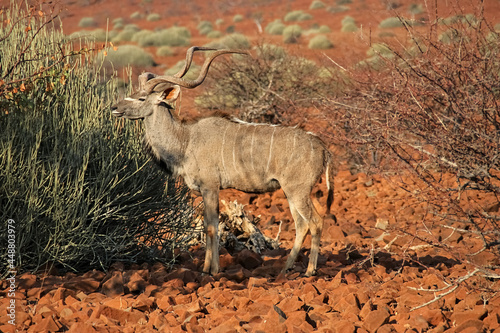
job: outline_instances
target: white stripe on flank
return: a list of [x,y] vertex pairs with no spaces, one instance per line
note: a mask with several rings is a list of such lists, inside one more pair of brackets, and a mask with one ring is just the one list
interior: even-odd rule
[[252,167],[253,170],[255,170],[254,162],[253,153],[254,142],[255,132],[257,128],[258,127],[254,127],[254,130],[252,135],[251,148],[250,155]]
[[128,101],[137,101],[137,99],[132,98],[128,97],[123,100]]
[[226,128],[224,132],[223,138],[221,146],[221,153],[222,165],[224,174],[227,174],[225,165],[224,156],[224,151],[225,139],[227,131],[229,127],[229,123],[227,127],[226,125]]
[[274,127],[270,143],[269,153],[268,164],[267,162],[266,173],[267,173],[269,169],[272,156],[272,149],[276,127]]
[[296,137],[297,133],[295,130],[293,142],[293,147],[290,151],[290,155],[287,165],[287,167],[290,166],[295,151],[296,143]]
[[240,129],[240,127],[239,125],[237,130],[236,130],[234,143],[233,144],[233,166],[237,174],[239,174],[240,173],[237,168],[236,159],[236,142],[238,137],[238,133]]

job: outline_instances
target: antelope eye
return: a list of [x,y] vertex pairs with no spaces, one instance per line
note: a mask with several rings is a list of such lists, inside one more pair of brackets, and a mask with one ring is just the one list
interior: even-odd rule
[[146,97],[142,97],[138,98],[138,100],[142,102],[146,100]]

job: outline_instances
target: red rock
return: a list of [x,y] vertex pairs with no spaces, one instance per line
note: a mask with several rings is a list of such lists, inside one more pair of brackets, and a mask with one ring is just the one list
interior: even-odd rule
[[166,322],[169,327],[174,327],[180,324],[178,320],[176,319],[175,315],[171,312],[167,312],[167,313],[164,318]]
[[386,325],[382,325],[377,331],[377,333],[395,333],[396,331],[395,327],[391,324],[384,324]]
[[420,314],[416,313],[411,313],[408,321],[407,324],[411,327],[415,329],[419,332],[424,332],[428,330],[429,328],[429,324],[427,320]]
[[345,240],[345,234],[341,227],[337,225],[331,225],[325,230],[323,238],[326,240],[333,241],[338,240],[336,241],[341,241]]
[[129,281],[127,284],[128,290],[132,293],[140,293],[144,291],[146,287],[146,282],[143,278],[141,274],[140,274],[136,271],[136,272],[130,276]]
[[172,272],[167,275],[165,280],[168,281],[178,279],[182,281],[184,285],[190,282],[196,282],[198,273],[186,268],[179,268]]
[[152,297],[148,297],[144,294],[140,294],[131,304],[132,308],[136,309],[143,312],[147,311],[149,312],[153,306],[155,299]]
[[274,309],[271,309],[267,315],[262,316],[262,321],[255,326],[253,330],[269,333],[277,333],[286,332],[286,326],[284,323],[285,319],[278,314]]
[[352,322],[344,320],[340,320],[333,325],[336,333],[354,333],[356,332],[356,328]]
[[303,300],[296,296],[291,296],[293,297],[287,297],[285,298],[276,305],[286,313],[293,312],[300,310],[305,304]]
[[82,291],[85,293],[91,293],[95,291],[99,288],[100,284],[100,280],[98,280],[91,278],[86,278],[78,276],[77,276],[68,281],[63,284],[63,287],[69,289],[77,291]]
[[421,316],[432,326],[437,326],[441,323],[446,321],[446,319],[440,309],[423,309],[421,312]]
[[34,332],[45,332],[49,331],[54,332],[59,331],[62,327],[61,323],[57,320],[55,319],[53,315],[44,318],[40,321],[38,321],[32,326],[29,328]]
[[33,274],[27,273],[25,273],[15,278],[17,283],[18,283],[18,290],[28,290],[35,287],[35,286],[39,287],[41,282],[37,281],[37,276]]
[[245,268],[251,270],[256,268],[260,266],[263,262],[263,260],[260,255],[254,252],[247,249],[243,250],[237,254],[236,261]]
[[97,331],[93,326],[91,323],[77,322],[76,322],[69,328],[68,333],[97,333]]
[[360,314],[359,303],[355,294],[348,294],[337,302],[334,302],[334,304],[330,304],[333,308],[336,311],[341,313],[346,312],[352,313],[356,315]]
[[130,311],[126,311],[106,306],[103,306],[98,313],[100,316],[104,316],[111,319],[118,321],[120,325],[131,324],[144,324],[147,322],[146,317],[142,312],[135,310]]
[[175,302],[173,297],[171,296],[161,296],[161,297],[156,299],[156,303],[159,309],[160,309],[165,312],[169,312],[172,310],[172,306],[175,305]]
[[371,311],[366,317],[363,323],[363,327],[367,329],[370,332],[376,332],[376,330],[384,324],[386,323],[390,316],[388,311],[385,309],[376,309],[378,310]]
[[102,287],[102,291],[106,296],[110,297],[114,297],[119,296],[124,294],[124,288],[122,272],[118,271],[115,271],[110,279],[103,283]]
[[240,266],[239,267],[234,269],[228,270],[222,273],[220,273],[220,277],[225,277],[226,279],[240,283],[252,276],[252,273],[247,269],[245,269]]
[[459,326],[468,321],[482,321],[487,315],[487,309],[482,306],[478,306],[473,309],[474,310],[462,311],[455,311],[451,317],[451,319],[455,326]]
[[472,319],[474,320],[469,320],[456,327],[455,331],[457,332],[464,333],[480,333],[485,331],[483,329],[484,325],[482,320]]
[[373,310],[372,302],[371,301],[367,301],[362,307],[359,313],[359,316],[363,321],[369,313]]
[[122,297],[116,297],[108,299],[102,304],[113,308],[120,309],[126,309],[129,307],[132,300]]
[[314,329],[312,325],[311,326],[311,321],[306,312],[304,311],[299,311],[291,313],[290,317],[286,320],[284,324],[286,325],[288,332],[312,332]]

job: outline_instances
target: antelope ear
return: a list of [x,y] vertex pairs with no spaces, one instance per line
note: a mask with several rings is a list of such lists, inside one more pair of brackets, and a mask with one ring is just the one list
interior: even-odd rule
[[164,90],[161,96],[161,99],[168,102],[175,102],[179,96],[180,94],[180,86],[176,85],[172,86],[171,86]]

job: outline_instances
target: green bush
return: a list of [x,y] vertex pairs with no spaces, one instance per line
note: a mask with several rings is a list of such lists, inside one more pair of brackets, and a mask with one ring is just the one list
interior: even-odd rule
[[135,24],[128,24],[124,26],[124,30],[129,31],[137,32],[142,30],[141,29],[141,28]]
[[285,23],[284,25],[280,20],[276,20],[271,22],[265,27],[265,32],[272,35],[282,35],[284,30],[286,27]]
[[423,5],[421,4],[410,4],[409,9],[408,7],[408,12],[413,15],[418,15],[423,13],[424,12]]
[[[5,81],[0,92],[0,219],[5,222],[9,219],[15,220],[16,250],[14,263],[18,272],[35,271],[48,263],[64,270],[85,271],[94,268],[106,270],[113,261],[165,260],[173,256],[173,248],[189,239],[193,233],[189,228],[192,223],[193,211],[186,188],[177,186],[150,162],[142,150],[140,141],[141,129],[131,122],[118,121],[111,115],[110,106],[117,96],[115,80],[105,79],[105,73],[87,65],[94,62],[90,53],[83,50],[72,50],[61,33],[49,25],[42,27],[45,17],[32,17],[29,22],[34,32],[26,35],[24,21],[19,19],[27,13],[14,8],[13,12],[7,11],[3,14],[13,25],[0,25],[0,74]],[[8,256],[6,250],[0,253],[0,274],[5,273]],[[7,250],[7,228],[0,229],[0,247]],[[22,80],[22,88],[14,90],[15,85],[17,80]],[[84,45],[89,49],[96,48],[94,44],[88,42]],[[61,59],[62,50],[67,56]],[[78,56],[68,56],[75,51]],[[22,54],[22,62],[16,62]]]
[[298,25],[290,25],[285,28],[283,32],[283,41],[286,43],[297,43],[302,34],[302,28]]
[[344,24],[342,24],[341,31],[344,32],[355,32],[359,30],[359,29],[356,24],[357,23],[352,22],[348,22]]
[[97,26],[97,24],[94,19],[93,17],[83,17],[79,22],[78,26],[84,28],[89,28]]
[[400,18],[396,17],[390,17],[380,22],[379,27],[382,28],[394,28],[401,27],[404,25]]
[[156,33],[150,38],[154,39],[153,45],[156,46],[189,46],[190,44],[191,32],[185,27],[174,26],[167,29],[164,29]]
[[69,39],[73,39],[72,40],[76,39],[85,38],[90,39],[95,42],[104,42],[108,40],[112,40],[117,34],[117,31],[107,32],[103,29],[95,29],[97,30],[89,31],[85,30],[81,31],[77,31],[69,35]]
[[127,30],[123,29],[125,30],[120,31],[117,35],[112,38],[112,42],[117,43],[122,42],[131,41],[133,37],[136,33],[134,30]]
[[313,18],[311,14],[304,12],[300,10],[296,10],[298,11],[293,11],[286,14],[284,18],[284,21],[287,22],[293,22],[310,20]]
[[327,25],[321,25],[318,30],[319,34],[320,33],[326,34],[331,32],[330,26],[329,28]]
[[236,23],[242,22],[244,19],[243,15],[239,14],[236,14],[233,18],[233,22]]
[[152,13],[148,15],[146,19],[147,21],[152,22],[158,21],[162,18],[161,17],[159,14],[155,13]]
[[142,67],[149,67],[154,65],[153,56],[140,47],[133,45],[121,45],[115,50],[112,49],[107,51],[107,56],[102,52],[99,53],[98,62],[103,61],[107,64],[111,64],[115,67],[123,67],[127,66]]
[[144,29],[134,33],[131,40],[141,46],[152,46],[155,44],[151,41],[155,39],[152,37],[155,33],[153,31]]
[[206,35],[213,30],[213,24],[209,21],[201,21],[197,26],[197,28],[200,34],[202,35]]
[[164,57],[173,56],[174,54],[174,52],[170,46],[162,46],[158,48],[156,54],[157,56]]
[[309,8],[309,9],[313,10],[318,9],[322,9],[326,7],[326,6],[322,1],[318,0],[314,0],[311,4]]
[[286,54],[286,52],[284,48],[273,44],[264,44],[257,48],[256,47],[257,56],[262,59],[264,60],[268,60],[273,61],[285,58]]
[[311,49],[328,49],[333,48],[333,44],[326,36],[322,35],[317,35],[310,40],[308,46]]
[[405,25],[410,26],[421,25],[421,22],[399,17],[389,17],[381,22],[379,25],[380,28],[395,28],[402,27]]
[[214,39],[221,38],[223,36],[221,32],[216,30],[214,30],[210,32],[206,35],[207,38]]
[[344,25],[351,23],[357,24],[356,23],[355,19],[351,16],[348,15],[346,16],[342,19],[341,24]]
[[131,19],[135,19],[137,20],[142,18],[143,16],[140,12],[136,11],[137,12],[132,13],[130,16]]
[[[184,78],[188,80],[193,80],[197,78],[199,74],[199,71],[201,67],[198,65],[193,61],[188,71],[183,77]],[[173,75],[177,73],[183,68],[185,64],[185,60],[180,60],[173,66],[167,69],[164,73],[166,75]]]
[[113,25],[113,29],[123,29],[124,27],[124,22],[123,18],[117,18],[112,21]]
[[249,49],[251,46],[250,42],[247,37],[243,35],[238,33],[234,33],[226,36],[216,41],[207,44],[207,46],[217,48],[240,49]]

